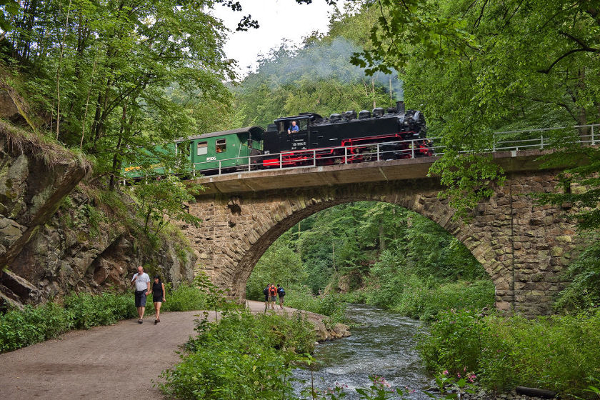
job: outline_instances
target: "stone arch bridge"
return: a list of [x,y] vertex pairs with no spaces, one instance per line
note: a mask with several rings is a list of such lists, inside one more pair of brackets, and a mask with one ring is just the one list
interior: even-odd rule
[[357,201],[380,201],[396,204],[419,213],[437,223],[463,243],[482,264],[495,285],[496,308],[507,313],[515,312],[530,316],[551,313],[551,300],[564,286],[561,275],[576,249],[577,242],[574,225],[565,218],[564,210],[558,207],[537,205],[528,194],[554,191],[557,184],[556,171],[541,170],[535,160],[540,151],[496,153],[494,157],[507,173],[507,180],[490,199],[480,203],[468,223],[452,220],[453,212],[447,201],[437,198],[441,188],[439,179],[426,176],[434,158],[425,158],[323,167],[262,171],[202,178],[193,182],[202,184],[205,189],[190,206],[190,212],[204,221],[200,227],[183,226],[199,256],[198,269],[206,272],[217,286],[229,289],[232,296],[242,300],[245,296],[246,282],[258,260],[270,245],[284,232],[311,214],[342,203]]

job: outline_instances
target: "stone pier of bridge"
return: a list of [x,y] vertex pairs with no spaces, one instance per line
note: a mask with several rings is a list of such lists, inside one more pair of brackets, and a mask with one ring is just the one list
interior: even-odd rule
[[197,202],[189,205],[191,213],[203,221],[199,227],[185,226],[184,230],[199,256],[198,269],[207,273],[216,285],[229,290],[230,295],[239,299],[244,299],[246,282],[260,257],[280,235],[310,215],[338,204],[359,201],[375,201],[395,204],[418,213],[437,223],[466,246],[484,267],[495,286],[496,308],[507,313],[517,313],[529,316],[549,314],[552,310],[552,301],[565,285],[563,272],[574,256],[578,242],[574,224],[566,218],[565,210],[560,207],[537,204],[532,194],[556,191],[557,171],[539,171],[534,155],[518,157],[509,154],[498,159],[508,173],[505,184],[497,188],[493,196],[481,202],[467,221],[453,219],[454,210],[438,195],[442,189],[438,179],[426,176],[432,160],[398,160],[381,165],[353,165],[291,170],[281,170],[203,178],[197,181],[206,188],[197,198]]

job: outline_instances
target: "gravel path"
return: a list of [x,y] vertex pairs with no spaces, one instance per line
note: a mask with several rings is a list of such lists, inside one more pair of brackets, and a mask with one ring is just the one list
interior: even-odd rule
[[[153,325],[154,316],[146,316],[143,324],[139,325],[136,319],[122,321],[112,326],[98,327],[85,331],[72,331],[55,340],[51,340],[8,353],[0,354],[0,396],[3,400],[22,399],[123,399],[143,398],[147,400],[164,398],[154,384],[162,371],[176,364],[179,360],[178,349],[194,334],[195,320],[200,311],[161,313],[161,323]],[[264,303],[251,301],[246,304],[254,312],[264,312]],[[286,307],[285,312],[294,311]],[[214,318],[214,311],[209,316]]]

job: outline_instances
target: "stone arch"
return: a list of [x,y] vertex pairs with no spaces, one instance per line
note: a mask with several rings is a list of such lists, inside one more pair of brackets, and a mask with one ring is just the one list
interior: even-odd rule
[[473,213],[473,218],[467,223],[452,219],[454,212],[445,200],[439,199],[440,183],[435,179],[335,185],[302,189],[287,189],[200,198],[197,203],[190,206],[190,211],[205,221],[205,225],[196,230],[188,227],[188,236],[194,240],[201,262],[200,268],[208,273],[217,285],[228,288],[232,296],[241,299],[245,297],[245,284],[256,263],[269,246],[284,232],[311,214],[336,205],[356,201],[378,201],[392,203],[416,212],[434,221],[464,244],[484,267],[496,287],[496,308],[505,311],[515,310],[527,315],[545,314],[550,312],[551,297],[562,289],[560,274],[575,244],[573,240],[574,228],[564,217],[560,210],[549,206],[540,207],[523,194],[535,191],[548,191],[556,184],[553,174],[537,174],[514,175],[489,200],[481,203]]

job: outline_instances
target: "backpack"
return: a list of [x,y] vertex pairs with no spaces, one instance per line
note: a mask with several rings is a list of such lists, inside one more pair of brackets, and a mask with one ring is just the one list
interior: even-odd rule
[[279,287],[278,290],[278,292],[279,296],[283,296],[285,295],[285,291],[283,287]]
[[265,296],[269,295],[269,288],[267,285],[263,291],[263,293]]

